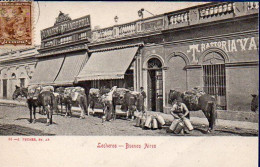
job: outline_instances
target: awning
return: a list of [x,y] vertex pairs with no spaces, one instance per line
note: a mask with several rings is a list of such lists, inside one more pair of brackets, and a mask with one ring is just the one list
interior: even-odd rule
[[30,82],[30,85],[39,84],[47,85],[49,84],[53,84],[54,81],[58,74],[64,60],[65,55],[61,56],[60,56],[48,58],[43,59],[38,61],[37,65],[32,78]]
[[77,81],[94,80],[115,79],[123,79],[126,71],[130,65],[138,49],[138,47],[129,47],[131,48],[126,48],[117,50],[113,50],[109,51],[92,53],[91,57],[90,58],[77,77]]
[[84,52],[77,52],[66,55],[65,58],[64,62],[58,75],[54,82],[57,85],[73,84],[74,80],[75,82],[75,78],[79,73],[81,69],[82,69],[85,64],[88,57],[88,55],[85,50]]

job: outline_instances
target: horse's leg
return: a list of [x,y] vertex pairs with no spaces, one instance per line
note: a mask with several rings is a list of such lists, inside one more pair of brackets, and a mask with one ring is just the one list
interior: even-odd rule
[[46,123],[47,126],[50,125],[50,119],[49,115],[50,111],[49,113],[49,107],[48,106],[44,106],[44,110],[46,111],[47,119],[47,125]]
[[62,99],[60,99],[61,112],[61,116],[63,112],[63,106]]
[[84,110],[85,112],[84,108],[83,104],[84,106],[83,102],[84,101],[80,99],[79,104],[78,105],[81,110],[80,118],[83,119],[85,118],[84,114],[85,116]]
[[50,113],[50,124],[52,124],[52,118],[53,112],[53,108],[51,106],[50,110],[49,115]]
[[210,114],[210,121],[209,128],[211,131],[214,130],[215,123],[217,118],[216,103],[211,103]]
[[72,115],[72,103],[69,103],[68,106],[69,117],[73,116]]
[[32,111],[33,107],[32,104],[28,103],[28,105],[30,112],[30,116],[29,123],[32,123]]
[[68,104],[69,103],[65,102],[65,117],[69,116],[68,115]]
[[113,107],[113,119],[116,120],[116,104],[114,102]]
[[33,106],[33,114],[34,116],[33,123],[37,122],[36,121],[36,106]]

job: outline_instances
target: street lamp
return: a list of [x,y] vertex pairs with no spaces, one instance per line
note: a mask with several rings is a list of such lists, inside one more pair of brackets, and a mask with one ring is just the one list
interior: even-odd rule
[[115,24],[117,24],[119,17],[117,16],[114,17]]

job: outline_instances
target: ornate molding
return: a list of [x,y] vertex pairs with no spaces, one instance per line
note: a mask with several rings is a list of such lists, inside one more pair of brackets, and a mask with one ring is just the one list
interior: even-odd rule
[[69,16],[68,14],[64,14],[64,13],[60,11],[60,12],[57,18],[56,19],[54,26],[62,23],[67,21],[71,21],[72,20]]

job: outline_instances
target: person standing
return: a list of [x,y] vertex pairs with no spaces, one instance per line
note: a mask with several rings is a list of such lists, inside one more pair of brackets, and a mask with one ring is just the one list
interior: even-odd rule
[[141,97],[140,102],[141,100],[140,104],[141,102],[140,106],[140,108],[141,106],[140,111],[145,112],[145,100],[147,96],[146,97],[146,92],[145,92],[143,87],[140,87],[140,91],[142,96]]

